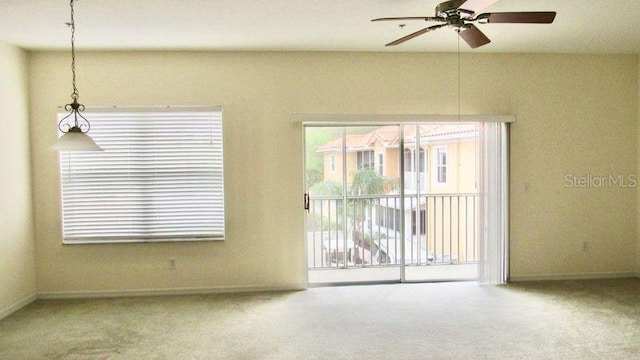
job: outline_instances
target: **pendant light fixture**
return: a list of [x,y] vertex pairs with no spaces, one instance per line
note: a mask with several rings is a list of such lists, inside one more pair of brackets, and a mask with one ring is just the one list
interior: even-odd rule
[[51,147],[52,150],[61,151],[102,151],[103,149],[94,142],[87,134],[90,129],[90,122],[80,113],[85,110],[85,106],[78,102],[79,95],[76,85],[75,52],[75,32],[74,9],[74,0],[70,0],[71,20],[68,24],[71,29],[71,52],[72,62],[71,66],[72,70],[73,92],[71,96],[72,102],[65,105],[64,109],[70,113],[60,120],[58,124],[58,128],[63,134]]

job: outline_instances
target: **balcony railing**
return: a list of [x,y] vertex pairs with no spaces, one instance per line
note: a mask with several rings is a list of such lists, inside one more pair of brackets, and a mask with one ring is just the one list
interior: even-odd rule
[[[478,193],[466,193],[462,194],[441,194],[405,195],[404,208],[399,195],[381,195],[347,196],[346,200],[340,196],[311,197],[307,226],[308,256],[308,265],[310,269],[382,266],[398,266],[401,262],[401,256],[404,246],[405,264],[411,266],[446,264],[464,264],[477,262],[477,223]],[[404,226],[404,238],[401,237]]]

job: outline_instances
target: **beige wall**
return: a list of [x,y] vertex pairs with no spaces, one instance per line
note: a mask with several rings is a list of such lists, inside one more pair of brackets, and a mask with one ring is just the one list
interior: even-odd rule
[[477,170],[476,139],[474,138],[467,141],[461,141],[457,143],[459,156],[458,154],[457,164],[452,162],[452,166],[455,166],[457,170],[458,191],[472,193],[477,191],[477,183],[476,178]]
[[[442,141],[431,142],[428,147],[429,157],[428,162],[428,170],[429,192],[438,194],[455,193],[472,193],[477,191],[476,186],[476,138],[453,139]],[[437,183],[437,173],[436,168],[437,160],[437,156],[436,152],[438,148],[445,148],[447,153],[447,180],[446,184],[441,184]]]
[[[499,87],[497,91],[510,100],[518,119],[511,132],[511,268],[513,277],[542,274],[633,273],[635,246],[631,243],[629,235],[634,232],[636,213],[635,189],[614,186],[608,187],[567,188],[564,176],[587,176],[627,175],[637,173],[637,136],[628,136],[636,133],[637,111],[637,62],[635,56],[555,56],[531,55],[518,64],[523,67],[519,73],[509,65],[503,71],[511,73],[516,84],[512,88],[513,94],[506,94]],[[473,82],[491,89],[499,85],[488,74],[486,81]],[[582,252],[583,241],[588,242],[588,251]],[[524,183],[529,183],[529,192],[524,191]]]
[[[640,211],[638,211],[638,218],[637,229],[638,233],[636,255],[636,259],[637,264],[636,269],[636,275],[640,278]],[[638,127],[639,125],[638,131],[640,136],[640,55],[638,55],[638,104],[637,108],[638,114]],[[638,160],[639,162],[638,169],[640,173],[640,147],[639,145]],[[638,208],[640,208],[640,196],[638,196]]]
[[400,165],[399,162],[399,148],[387,148],[386,153],[384,159],[385,163],[384,166],[384,170],[385,174],[384,175],[388,177],[399,178]]
[[2,109],[0,139],[0,152],[3,158],[0,162],[0,318],[9,313],[14,309],[33,299],[36,293],[35,259],[32,214],[29,138],[28,103],[27,94],[28,62],[26,53],[11,46],[0,43],[0,109]]
[[[343,165],[341,152],[326,152],[323,157],[323,163],[324,171],[323,173],[325,181],[333,181],[339,184],[343,183]],[[334,171],[331,171],[331,159],[332,155],[334,158]]]
[[[39,292],[181,288],[229,286],[297,286],[306,282],[302,201],[303,183],[301,126],[289,120],[292,113],[324,113],[435,114],[457,113],[456,54],[372,53],[246,53],[183,52],[161,53],[79,53],[77,59],[80,100],[87,105],[223,105],[224,117],[227,238],[225,242],[62,246],[60,237],[59,190],[56,155],[45,149],[55,140],[55,108],[69,101],[69,61],[67,53],[37,52],[31,55],[32,141]],[[462,54],[461,108],[464,114],[516,114],[519,120],[512,128],[512,174],[511,263],[513,276],[632,272],[636,264],[636,191],[627,189],[569,189],[564,186],[565,173],[635,173],[637,168],[637,86],[638,60],[636,56]],[[168,270],[168,258],[177,258],[177,271]],[[591,242],[589,252],[579,252],[584,240]],[[529,193],[521,191],[524,182],[531,184]]]
[[347,177],[346,175],[347,186],[350,186],[352,184],[355,171],[356,168],[357,170],[357,153],[355,152],[347,152],[346,156],[346,160]]

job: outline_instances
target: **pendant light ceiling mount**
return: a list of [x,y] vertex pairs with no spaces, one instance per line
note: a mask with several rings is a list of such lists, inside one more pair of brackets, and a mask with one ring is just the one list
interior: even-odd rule
[[71,62],[73,91],[71,96],[72,102],[65,105],[64,109],[70,113],[60,120],[58,124],[58,128],[64,135],[60,137],[56,143],[50,148],[59,151],[100,151],[102,150],[87,134],[91,127],[89,121],[80,113],[85,110],[85,106],[78,102],[79,95],[76,83],[75,48],[75,31],[74,8],[74,0],[70,0],[71,18],[70,22],[66,23],[71,29],[71,50],[72,64]]

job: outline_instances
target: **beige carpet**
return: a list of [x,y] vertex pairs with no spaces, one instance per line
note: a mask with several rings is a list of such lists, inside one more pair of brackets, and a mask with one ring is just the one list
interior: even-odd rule
[[640,278],[596,281],[568,281],[525,283],[494,287],[481,287],[471,283],[410,284],[316,288],[299,292],[222,295],[38,301],[0,322],[0,359],[640,359]]

